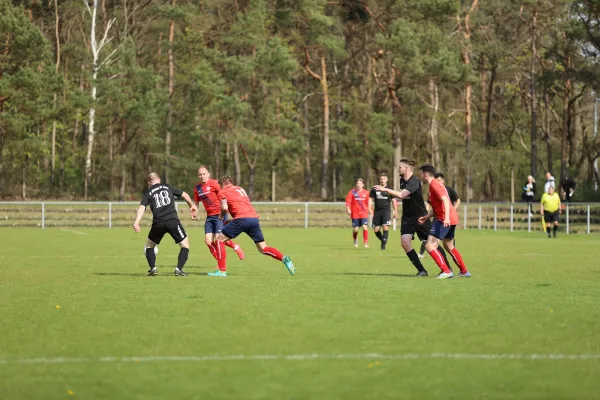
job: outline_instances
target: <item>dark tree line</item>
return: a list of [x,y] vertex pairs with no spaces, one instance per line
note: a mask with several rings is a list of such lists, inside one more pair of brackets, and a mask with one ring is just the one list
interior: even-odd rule
[[345,0],[337,1],[301,0],[0,0],[0,194],[6,198],[75,198],[124,200],[138,197],[148,172],[157,171],[173,185],[192,187],[199,164],[208,164],[214,176],[230,174],[256,199],[269,200],[274,179],[277,187],[277,199],[340,199],[358,175],[373,184],[379,171],[392,172],[402,156],[435,164],[467,200],[509,200],[511,172],[520,184],[529,173],[541,180],[548,169],[560,180],[572,175],[579,184],[581,200],[593,199],[594,163],[600,155],[600,145],[593,126],[598,74],[597,60],[600,49],[600,3],[589,0],[486,0]]

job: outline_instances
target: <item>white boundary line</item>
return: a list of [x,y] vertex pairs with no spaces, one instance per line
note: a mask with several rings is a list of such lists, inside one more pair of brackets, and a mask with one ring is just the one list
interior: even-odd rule
[[62,231],[64,231],[77,234],[84,235],[89,235],[89,233],[78,231],[68,229],[64,228],[61,228]]
[[246,361],[283,361],[288,360],[293,361],[316,360],[358,360],[362,359],[385,360],[445,359],[466,360],[576,360],[600,360],[600,354],[480,354],[458,353],[404,354],[385,354],[375,353],[353,354],[314,354],[294,354],[232,355],[166,356],[115,357],[111,356],[96,358],[71,358],[67,357],[47,358],[22,358],[14,359],[0,358],[0,364],[5,365],[30,364],[60,364],[83,363],[127,363],[150,362],[193,362]]

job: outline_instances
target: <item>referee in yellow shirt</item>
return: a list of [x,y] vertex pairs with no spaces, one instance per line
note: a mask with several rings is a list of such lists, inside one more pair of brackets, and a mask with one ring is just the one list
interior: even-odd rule
[[551,238],[551,226],[553,223],[553,237],[556,238],[557,231],[558,227],[560,210],[561,203],[559,195],[555,192],[554,187],[550,186],[549,185],[548,192],[543,194],[541,200],[541,207],[540,212],[543,216],[546,223],[546,230],[549,238]]

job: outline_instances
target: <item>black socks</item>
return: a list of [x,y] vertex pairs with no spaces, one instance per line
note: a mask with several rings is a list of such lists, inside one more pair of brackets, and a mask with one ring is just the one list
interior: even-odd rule
[[410,252],[406,253],[407,257],[409,258],[411,262],[419,272],[424,271],[426,271],[421,262],[416,251],[413,248]]
[[151,269],[155,268],[156,258],[155,249],[153,248],[146,248],[145,252],[146,258],[150,268]]
[[180,250],[178,257],[178,260],[177,269],[182,270],[188,258],[189,252],[189,248],[183,248],[183,246]]

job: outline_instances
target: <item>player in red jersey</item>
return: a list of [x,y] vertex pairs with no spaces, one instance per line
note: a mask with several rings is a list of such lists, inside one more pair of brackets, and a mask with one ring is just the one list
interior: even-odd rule
[[[244,260],[244,254],[240,246],[229,240],[222,243],[215,242],[215,235],[223,230],[223,225],[224,221],[220,219],[220,214],[221,210],[218,195],[220,188],[218,181],[210,178],[210,174],[206,166],[201,166],[198,170],[198,175],[200,182],[194,187],[194,200],[197,206],[201,201],[207,213],[205,224],[205,242],[211,253],[218,262],[219,258],[218,256],[219,252],[224,251],[223,245],[233,248],[240,260]],[[195,215],[192,217],[195,219]]]
[[426,164],[420,167],[422,175],[422,181],[429,184],[429,202],[431,205],[431,209],[428,214],[418,219],[419,223],[423,223],[433,216],[435,217],[426,245],[427,250],[442,271],[438,278],[443,279],[452,278],[453,274],[438,249],[438,239],[442,240],[444,248],[449,252],[460,271],[459,277],[469,277],[471,276],[466,267],[459,252],[453,244],[456,226],[458,223],[458,215],[451,203],[445,186],[434,178],[435,173],[435,169],[431,164]]
[[362,226],[363,232],[363,239],[365,248],[368,248],[368,223],[369,209],[368,204],[370,192],[364,189],[364,181],[361,177],[356,180],[355,187],[348,192],[346,199],[346,209],[352,221],[354,246],[358,248],[358,239],[357,241],[359,227]]
[[[259,219],[258,215],[252,206],[248,197],[244,189],[233,184],[232,177],[225,176],[220,179],[221,189],[218,195],[220,202],[220,216],[222,220],[229,213],[233,218],[216,237],[217,241],[221,242],[236,238],[240,233],[245,233],[254,241],[259,252],[283,262],[288,271],[291,275],[295,275],[295,268],[289,256],[284,256],[280,251],[275,248],[267,246],[259,223]],[[220,264],[225,264],[227,255],[223,252],[219,254],[219,266],[220,270],[212,274],[215,276],[227,276]]]

